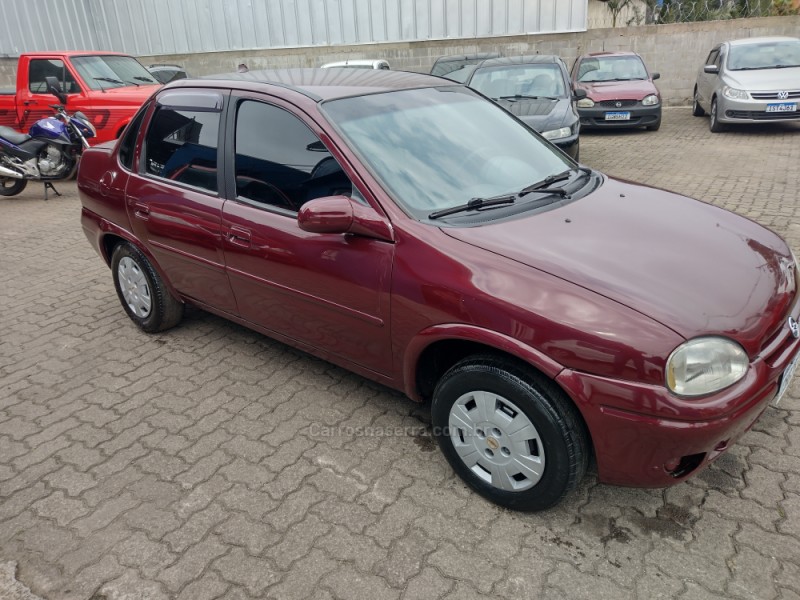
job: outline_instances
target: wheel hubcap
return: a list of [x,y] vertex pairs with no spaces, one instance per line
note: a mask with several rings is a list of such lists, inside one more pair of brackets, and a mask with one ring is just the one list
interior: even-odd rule
[[140,318],[145,318],[150,314],[152,302],[150,290],[145,275],[137,263],[132,259],[128,257],[123,257],[120,261],[117,272],[120,288],[124,299],[127,305],[134,314]]
[[465,465],[477,476],[494,487],[506,491],[524,491],[536,485],[544,474],[545,462],[544,449],[537,431],[530,419],[512,402],[494,393],[482,391],[473,391],[459,397],[451,408],[449,416],[449,436],[458,455]]

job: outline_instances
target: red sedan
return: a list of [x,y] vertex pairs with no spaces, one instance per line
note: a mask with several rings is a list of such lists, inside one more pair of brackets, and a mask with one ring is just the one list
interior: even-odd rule
[[622,485],[667,486],[694,474],[727,449],[788,386],[800,347],[797,263],[782,238],[750,220],[689,198],[614,179],[575,163],[512,115],[462,85],[412,73],[360,70],[312,69],[232,74],[229,79],[177,82],[159,90],[143,107],[120,140],[85,152],[78,177],[85,235],[109,266],[124,311],[146,333],[178,325],[186,302],[201,307],[432,404],[433,432],[452,467],[474,490],[504,506],[528,511],[552,506],[580,481],[593,454],[601,481]]

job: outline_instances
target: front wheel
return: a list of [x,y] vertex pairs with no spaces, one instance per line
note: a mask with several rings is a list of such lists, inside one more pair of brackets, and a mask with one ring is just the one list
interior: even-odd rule
[[121,303],[129,317],[144,331],[150,333],[162,331],[177,325],[183,315],[184,305],[172,296],[159,275],[148,260],[140,250],[128,242],[121,242],[113,251],[111,265],[115,287]]
[[507,508],[526,511],[542,510],[557,504],[582,478],[587,467],[589,452],[588,438],[581,417],[572,403],[556,385],[532,370],[506,359],[492,356],[476,356],[459,362],[447,372],[436,386],[432,404],[432,421],[439,446],[453,469],[470,487],[489,500]]
[[711,105],[710,113],[709,118],[709,128],[711,132],[717,133],[723,131],[724,127],[718,120],[718,104],[716,99],[713,99]]
[[6,177],[2,177],[0,180],[0,196],[14,196],[19,194],[26,188],[28,181],[25,179],[21,179]]
[[692,115],[696,117],[701,117],[705,115],[705,111],[700,104],[698,98],[698,91],[696,87],[695,87],[693,95],[692,111]]

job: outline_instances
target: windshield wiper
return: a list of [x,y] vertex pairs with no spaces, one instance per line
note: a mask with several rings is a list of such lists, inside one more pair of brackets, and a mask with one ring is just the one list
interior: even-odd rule
[[550,188],[551,185],[557,182],[569,180],[573,171],[574,170],[570,169],[557,174],[551,175],[536,183],[529,185],[518,192],[518,197],[521,197],[527,194],[536,192],[539,193],[555,193],[561,195],[562,197],[567,195],[567,191],[562,188]]
[[429,219],[436,219],[454,214],[471,210],[475,210],[492,207],[513,204],[516,200],[516,194],[506,195],[488,198],[473,198],[464,204],[432,212],[428,216]]
[[94,79],[98,81],[103,81],[118,84],[124,85],[125,83],[126,82],[120,80],[106,77],[95,77]]
[[518,94],[517,95],[507,96],[503,96],[495,99],[505,100],[526,99],[547,99],[554,100],[558,98],[550,96],[526,95],[522,95]]
[[132,78],[139,81],[142,81],[148,83],[157,83],[154,79],[141,76],[136,76]]
[[433,212],[428,215],[428,219],[436,219],[454,214],[471,210],[476,210],[484,208],[514,204],[517,199],[531,193],[537,193],[557,195],[563,198],[571,196],[564,188],[558,187],[554,188],[550,187],[553,183],[570,179],[572,173],[576,171],[588,175],[592,175],[592,169],[585,167],[577,167],[547,177],[542,180],[524,188],[517,193],[507,194],[486,198],[474,198],[465,204]]

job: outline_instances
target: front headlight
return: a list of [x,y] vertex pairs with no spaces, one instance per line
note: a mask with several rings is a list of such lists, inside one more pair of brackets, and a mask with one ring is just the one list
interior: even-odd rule
[[580,108],[590,108],[594,107],[595,104],[593,100],[587,97],[588,98],[583,98],[577,101],[576,105]]
[[675,393],[682,396],[698,396],[710,394],[734,384],[745,376],[749,363],[747,355],[740,345],[728,339],[719,337],[702,337],[687,341],[671,353],[666,366],[666,380],[668,388]]
[[642,101],[642,105],[645,106],[653,106],[658,104],[659,103],[659,99],[657,95],[653,94],[646,96]]
[[572,132],[570,127],[561,127],[563,128],[541,132],[543,137],[548,140],[553,140],[568,137],[570,136]]
[[749,95],[746,91],[733,88],[724,85],[723,90],[723,95],[728,98],[738,100],[745,100],[749,99]]

